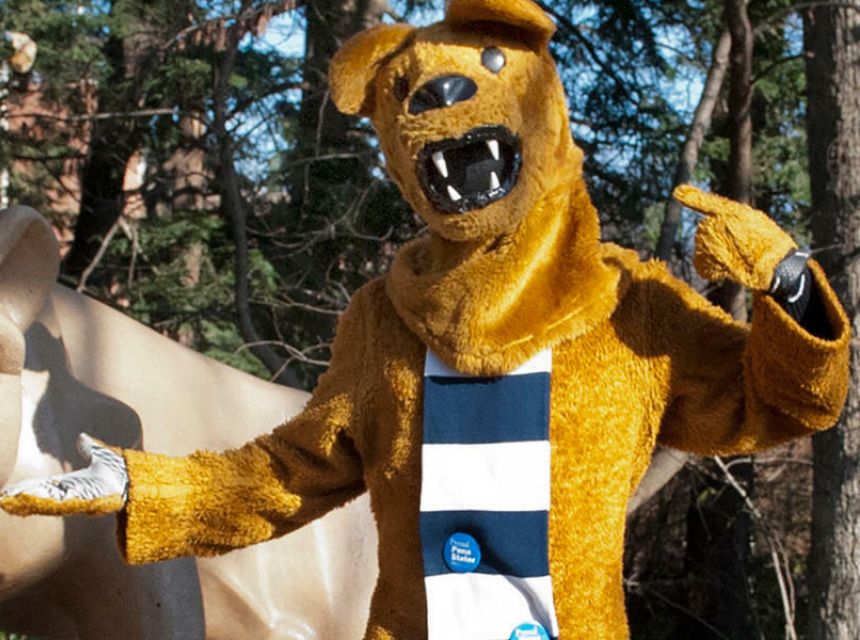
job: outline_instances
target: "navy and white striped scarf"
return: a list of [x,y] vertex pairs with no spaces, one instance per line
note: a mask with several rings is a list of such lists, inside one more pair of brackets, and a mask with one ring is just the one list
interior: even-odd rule
[[548,515],[550,503],[550,455],[549,430],[551,351],[545,351],[506,376],[490,378],[469,376],[453,370],[428,351],[425,367],[421,505],[420,519],[427,604],[429,640],[546,640],[559,637],[548,564]]

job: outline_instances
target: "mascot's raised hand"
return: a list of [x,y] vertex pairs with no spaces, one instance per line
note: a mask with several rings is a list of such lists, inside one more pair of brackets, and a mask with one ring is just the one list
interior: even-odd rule
[[813,280],[808,263],[809,254],[799,250],[793,239],[762,211],[716,195],[705,193],[690,185],[681,185],[672,194],[682,204],[705,215],[697,230],[694,266],[701,276],[712,281],[726,279],[737,282],[752,290],[766,292],[773,296],[792,317],[813,333],[821,328],[821,323],[811,317],[810,302],[812,298]]
[[61,515],[74,513],[91,515],[113,513],[120,511],[126,503],[128,488],[128,473],[122,455],[103,445],[86,434],[80,434],[76,443],[79,453],[88,463],[87,468],[45,479],[27,480],[8,487],[0,495],[0,506],[9,513],[24,515],[35,512],[53,515]]

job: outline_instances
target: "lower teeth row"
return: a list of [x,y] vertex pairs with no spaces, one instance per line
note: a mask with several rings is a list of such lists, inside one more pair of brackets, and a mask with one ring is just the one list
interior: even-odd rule
[[[461,194],[451,185],[447,185],[447,192],[450,199],[455,202],[459,202],[462,198]],[[490,190],[493,191],[500,188],[500,181],[496,172],[491,172],[490,181]]]

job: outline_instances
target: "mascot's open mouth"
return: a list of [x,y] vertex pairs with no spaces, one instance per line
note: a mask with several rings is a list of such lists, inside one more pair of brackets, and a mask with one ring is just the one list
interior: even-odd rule
[[428,144],[420,153],[418,164],[418,173],[423,190],[432,204],[441,211],[448,213],[462,213],[481,208],[506,196],[516,184],[522,161],[520,140],[504,126],[486,126],[471,130],[461,138],[443,140]]

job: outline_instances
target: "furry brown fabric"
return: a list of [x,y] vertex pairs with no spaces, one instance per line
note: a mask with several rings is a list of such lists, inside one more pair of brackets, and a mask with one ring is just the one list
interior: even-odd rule
[[[598,242],[598,220],[583,183],[581,153],[570,139],[564,94],[545,45],[553,26],[530,0],[451,0],[446,21],[419,30],[385,25],[355,37],[336,57],[331,72],[332,94],[343,111],[370,115],[379,133],[391,174],[432,232],[401,250],[390,276],[365,286],[354,297],[338,328],[331,364],[303,415],[238,450],[220,454],[202,453],[179,459],[130,451],[125,453],[131,480],[128,505],[121,517],[121,546],[130,562],[149,562],[176,556],[213,554],[280,536],[369,489],[379,531],[379,575],[366,638],[374,640],[420,640],[428,635],[419,526],[424,358],[429,345],[449,364],[469,373],[496,374],[511,370],[542,348],[552,347],[550,564],[561,636],[567,640],[617,640],[627,637],[621,568],[626,501],[645,470],[656,442],[705,454],[728,454],[755,451],[827,427],[837,419],[847,390],[849,324],[818,266],[812,268],[835,340],[822,340],[806,333],[768,296],[756,292],[753,326],[742,326],[669,274],[662,263],[642,263],[633,252]],[[435,208],[419,181],[417,165],[426,144],[461,135],[481,125],[503,125],[520,137],[523,165],[516,185],[505,197],[475,210],[453,215]],[[788,238],[759,212],[702,198],[692,199],[683,199],[712,214],[697,247],[708,274],[731,277],[761,290]],[[407,83],[412,94],[427,81],[452,72],[474,79],[475,97],[416,115],[394,89]],[[507,62],[500,74],[482,67],[481,52],[491,46],[503,49]]]
[[765,214],[750,207],[712,194],[705,193],[689,185],[682,185],[677,188],[673,194],[681,203],[706,215],[697,230],[694,264],[698,273],[709,280],[731,279],[755,290],[768,290],[777,264],[793,249],[797,248],[796,243]]
[[[660,263],[641,264],[634,254],[606,244],[601,259],[620,273],[624,293],[611,316],[577,337],[562,341],[554,348],[551,425],[552,457],[552,507],[550,515],[550,556],[558,616],[565,638],[626,638],[621,566],[626,501],[648,464],[655,441],[708,455],[755,451],[830,425],[838,414],[845,391],[845,349],[847,325],[819,270],[815,271],[818,284],[828,292],[827,306],[835,325],[841,327],[838,340],[826,343],[806,334],[767,296],[756,296],[756,325],[742,327],[669,275]],[[206,555],[265,540],[293,529],[368,488],[376,516],[380,542],[380,577],[373,602],[369,638],[413,639],[426,637],[419,519],[422,384],[425,346],[398,316],[381,280],[359,291],[339,328],[332,367],[322,380],[310,407],[301,417],[237,451],[220,454],[201,453],[178,459],[127,451],[131,485],[123,548],[131,562],[148,562],[178,555]],[[777,336],[781,348],[775,351],[771,336]]]

